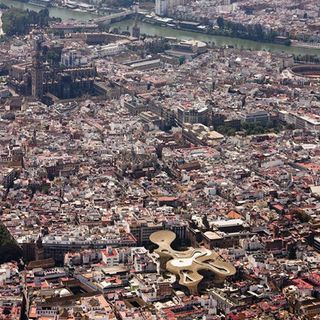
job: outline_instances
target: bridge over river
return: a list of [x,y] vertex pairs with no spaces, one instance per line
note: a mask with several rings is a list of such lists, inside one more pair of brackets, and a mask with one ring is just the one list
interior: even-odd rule
[[100,16],[92,20],[96,23],[101,23],[108,24],[116,22],[121,20],[126,17],[129,17],[134,14],[134,11],[132,10],[126,10],[124,11],[104,16]]

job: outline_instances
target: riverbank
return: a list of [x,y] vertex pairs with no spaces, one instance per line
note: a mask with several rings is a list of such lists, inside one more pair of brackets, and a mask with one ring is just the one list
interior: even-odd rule
[[178,30],[187,31],[204,34],[234,38],[236,38],[258,42],[269,43],[284,45],[290,45],[291,41],[289,38],[277,36],[271,37],[262,32],[261,33],[259,38],[256,37],[256,34],[251,31],[243,32],[240,34],[233,34],[231,30],[226,28],[214,27],[212,25],[204,24],[199,23],[201,22],[189,21],[183,21],[172,18],[164,18],[147,14],[142,14],[142,13],[138,15],[139,20],[148,24],[160,26],[165,27],[169,27]]
[[291,41],[291,46],[302,48],[312,49],[316,49],[320,50],[320,43],[312,43],[302,42],[294,40]]
[[[320,50],[320,43],[313,43],[303,42],[279,36],[275,37],[274,41],[259,41],[252,39],[248,37],[234,36],[229,34],[223,30],[219,28],[214,29],[208,25],[201,25],[200,23],[189,21],[182,21],[176,20],[172,18],[163,18],[155,16],[144,14],[139,14],[139,20],[147,24],[162,27],[166,27],[174,29],[181,31],[191,32],[209,35],[223,37],[233,38],[252,41],[256,42],[272,44],[284,46],[291,46],[300,48],[315,49]],[[188,28],[183,26],[188,24]]]
[[[223,47],[227,46],[241,49],[245,49],[263,51],[268,51],[282,53],[280,52],[290,53],[296,55],[307,55],[305,54],[320,56],[320,50],[316,48],[308,48],[292,46],[288,46],[279,44],[258,42],[239,38],[235,38],[217,35],[213,35],[199,32],[187,31],[167,26],[161,26],[141,21],[136,22],[140,28],[140,33],[150,36],[158,36],[166,38],[175,38],[178,40],[196,40],[205,42],[210,44],[214,44],[218,47]],[[132,19],[128,19],[113,24],[110,26],[112,30],[116,28],[121,32],[131,32],[136,20]]]

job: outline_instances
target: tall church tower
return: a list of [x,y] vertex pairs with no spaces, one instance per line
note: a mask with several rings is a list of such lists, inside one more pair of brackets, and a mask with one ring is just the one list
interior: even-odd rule
[[38,32],[34,32],[32,35],[33,45],[32,69],[31,73],[32,79],[32,96],[41,100],[43,96],[43,71],[42,50],[43,34]]

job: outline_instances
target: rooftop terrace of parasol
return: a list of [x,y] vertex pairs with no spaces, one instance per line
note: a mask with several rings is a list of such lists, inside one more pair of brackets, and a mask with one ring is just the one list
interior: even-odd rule
[[211,250],[204,248],[193,248],[191,247],[184,251],[180,251],[174,250],[171,246],[176,237],[174,232],[166,230],[161,230],[150,235],[150,241],[159,247],[154,251],[160,256],[160,268],[169,271],[179,277],[179,284],[188,288],[191,294],[197,294],[198,290],[198,285],[204,277],[198,271],[204,270],[211,271],[214,275],[215,282],[220,283],[224,281],[226,277],[234,275],[236,270],[232,264],[221,259],[217,253]]

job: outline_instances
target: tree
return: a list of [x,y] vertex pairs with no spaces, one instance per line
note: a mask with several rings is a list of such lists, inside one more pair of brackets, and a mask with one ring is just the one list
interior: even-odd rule
[[180,56],[179,59],[179,65],[185,64],[184,63],[186,59],[186,57],[184,56]]
[[288,258],[289,260],[293,260],[297,259],[297,255],[296,254],[297,248],[295,243],[293,243],[289,245],[288,252]]
[[63,30],[56,30],[58,31],[54,31],[54,35],[60,37],[60,38],[64,38],[65,36],[65,34]]
[[206,229],[207,230],[211,229],[210,228],[210,226],[207,215],[204,215],[202,219],[202,222],[204,226]]
[[296,208],[292,210],[291,213],[297,216],[297,217],[300,221],[301,223],[305,223],[309,222],[311,218],[310,217],[304,210],[299,208]]
[[2,3],[0,3],[0,10],[5,10],[10,8],[6,5]]
[[48,26],[49,20],[49,12],[47,8],[43,9],[38,13],[34,11],[30,10],[23,11],[23,10],[15,8],[11,8],[3,13],[2,18],[2,27],[4,32],[7,36],[18,35],[23,35],[28,33],[33,25],[37,25],[41,27],[45,27]]
[[288,124],[287,127],[288,130],[294,130],[295,128],[294,124]]
[[[244,24],[237,22],[226,20],[222,17],[217,17],[217,24],[219,28],[225,35],[229,36],[242,38],[256,41],[265,42],[273,42],[278,35],[279,35],[276,31],[272,30],[269,31],[264,29],[261,24],[257,24],[253,25],[249,24]],[[290,39],[286,44],[290,45]]]
[[22,254],[22,251],[7,229],[3,224],[0,224],[0,263],[3,263],[8,262],[13,260],[17,261],[21,258]]
[[223,126],[218,126],[216,130],[220,133],[224,135],[230,136],[234,136],[236,134],[237,130],[234,128],[228,125],[221,125]]
[[224,18],[220,16],[217,18],[217,23],[220,29],[224,29],[225,25]]
[[36,18],[38,21],[39,26],[42,27],[48,26],[49,20],[49,12],[48,8],[43,8],[45,9],[40,10]]
[[260,24],[256,24],[254,30],[255,35],[257,40],[260,41],[266,40],[265,39],[265,38],[263,30],[261,25]]

